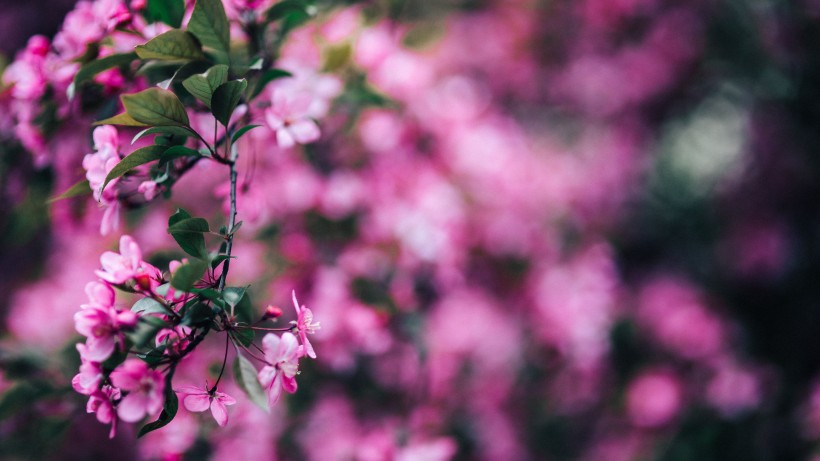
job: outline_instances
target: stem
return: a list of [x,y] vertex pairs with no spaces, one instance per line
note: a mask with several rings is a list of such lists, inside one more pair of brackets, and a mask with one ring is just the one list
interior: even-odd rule
[[230,335],[226,333],[226,338],[225,349],[222,366],[218,377],[212,388],[209,390],[209,394],[213,395],[216,390],[219,383],[226,367],[228,352],[230,341]]
[[226,143],[230,157],[229,163],[230,171],[230,210],[229,221],[226,240],[226,256],[228,257],[224,262],[222,271],[219,282],[219,292],[224,290],[230,263],[230,258],[232,249],[233,237],[233,229],[235,225],[237,212],[236,205],[237,172],[236,165],[237,152],[230,147],[230,139],[228,136]]

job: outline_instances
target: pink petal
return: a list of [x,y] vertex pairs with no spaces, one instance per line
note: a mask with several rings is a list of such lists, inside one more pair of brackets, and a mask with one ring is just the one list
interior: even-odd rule
[[321,134],[319,127],[313,120],[307,119],[302,119],[291,124],[288,128],[290,132],[297,142],[301,144],[305,144],[318,140]]
[[228,420],[228,416],[227,411],[225,405],[218,400],[215,400],[211,406],[211,411],[214,418],[219,425],[223,427],[227,424]]
[[298,316],[301,312],[300,306],[298,302],[295,294],[295,290],[292,290],[292,297],[293,303],[297,314]]
[[292,135],[288,129],[283,127],[276,130],[276,134],[277,144],[280,148],[287,149],[292,147],[295,145],[295,141]]
[[140,420],[145,415],[147,402],[144,395],[140,393],[136,393],[134,394],[130,394],[123,398],[120,402],[117,409],[120,418],[127,422],[135,422]]
[[183,402],[184,406],[188,411],[195,412],[202,412],[206,410],[211,406],[211,402],[210,398],[207,394],[201,393],[204,391],[199,390],[200,394],[190,394],[184,397]]
[[268,389],[268,394],[267,392],[269,406],[273,406],[277,403],[281,396],[282,388],[282,377],[281,373],[277,373],[275,376],[273,381]]

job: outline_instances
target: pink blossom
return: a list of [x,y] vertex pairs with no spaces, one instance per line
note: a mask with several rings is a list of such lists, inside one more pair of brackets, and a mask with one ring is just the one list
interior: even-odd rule
[[183,404],[188,411],[195,412],[203,412],[210,408],[212,414],[214,418],[219,425],[224,427],[228,421],[228,415],[226,405],[232,405],[236,403],[235,399],[225,393],[214,390],[212,391],[192,386],[183,386],[175,390],[182,395]]
[[292,293],[292,297],[297,316],[297,320],[291,322],[295,327],[298,332],[301,342],[305,350],[306,355],[313,359],[317,358],[315,352],[307,336],[308,333],[312,334],[321,327],[319,322],[313,323],[313,315],[311,310],[303,305],[300,307],[295,295],[295,289]]
[[259,371],[258,376],[261,385],[266,389],[269,405],[273,406],[279,399],[283,389],[290,393],[296,392],[297,386],[295,378],[298,372],[298,360],[302,355],[302,351],[295,336],[291,332],[286,332],[280,337],[270,333],[263,338],[263,345],[265,353],[265,358],[268,364]]
[[110,379],[113,385],[128,393],[118,404],[119,417],[126,422],[135,422],[147,415],[152,415],[158,413],[162,407],[164,401],[163,394],[165,383],[161,372],[150,369],[146,363],[138,359],[128,359],[110,374]]
[[665,425],[673,419],[679,412],[683,402],[681,383],[675,376],[668,372],[655,370],[647,372],[637,377],[628,387],[626,396],[627,402],[627,408],[630,418],[635,425],[641,427],[657,427]]
[[155,267],[142,260],[142,254],[140,248],[133,238],[127,235],[123,235],[120,240],[120,254],[108,251],[101,256],[100,260],[103,270],[98,270],[94,273],[102,279],[112,284],[122,284],[132,280],[136,282],[138,289],[151,291],[157,287],[162,277],[160,271]]
[[103,376],[101,365],[99,362],[90,361],[86,359],[87,353],[85,344],[77,344],[76,346],[82,361],[79,372],[72,380],[72,387],[79,393],[85,395],[90,395],[98,390],[100,383],[102,382]]
[[149,201],[153,199],[156,195],[158,191],[157,190],[157,182],[150,180],[146,181],[142,181],[138,187],[138,191],[144,195],[145,199]]
[[306,144],[317,140],[320,136],[320,131],[317,123],[308,116],[312,101],[311,95],[302,92],[296,93],[274,90],[271,107],[266,110],[265,114],[266,120],[271,129],[275,131],[277,143],[283,149],[291,148],[296,144]]
[[85,347],[78,349],[84,361],[101,362],[112,354],[117,344],[124,345],[124,331],[133,328],[136,324],[138,319],[136,314],[130,311],[120,311],[113,307],[114,294],[112,289],[106,285],[99,282],[91,282],[86,285],[86,291],[90,302],[81,306],[81,310],[74,315],[75,329],[81,334],[88,338]]
[[120,399],[121,393],[119,389],[106,385],[101,389],[91,394],[86,407],[87,413],[95,413],[97,420],[101,423],[106,424],[111,423],[111,428],[109,434],[109,438],[113,438],[116,434],[117,422],[117,410],[114,405],[114,401]]

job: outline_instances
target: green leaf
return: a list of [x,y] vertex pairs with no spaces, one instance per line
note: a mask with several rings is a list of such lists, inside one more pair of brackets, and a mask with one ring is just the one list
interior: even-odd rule
[[149,314],[157,313],[166,314],[169,312],[161,303],[154,299],[149,297],[146,297],[139,300],[131,307],[131,311],[136,313]]
[[187,32],[177,29],[172,29],[155,37],[143,45],[139,45],[135,47],[136,54],[143,59],[153,59],[165,61],[187,61],[201,59],[205,57],[202,51],[194,36]]
[[49,198],[46,203],[50,204],[60,200],[79,196],[89,194],[92,192],[90,186],[89,181],[86,179],[78,182],[62,193],[56,196]]
[[205,233],[210,232],[208,222],[203,218],[188,218],[186,219],[179,220],[168,228],[168,232],[172,234],[177,233],[185,233],[189,232],[200,233]]
[[204,238],[201,233],[193,232],[180,232],[172,233],[172,236],[181,248],[188,254],[197,258],[203,258],[207,257],[207,251]]
[[228,66],[220,64],[210,68],[206,73],[193,75],[186,79],[182,83],[184,88],[195,97],[206,105],[210,110],[212,95],[216,89],[227,81],[228,73]]
[[102,189],[106,187],[109,182],[122,176],[133,169],[139,166],[159,159],[165,148],[161,146],[151,145],[136,150],[120,161],[107,175],[103,184]]
[[232,337],[241,344],[248,348],[251,345],[255,337],[254,330],[248,329],[233,329],[232,332]]
[[127,114],[137,121],[149,125],[156,125],[189,126],[188,116],[184,106],[173,92],[155,87],[147,89],[135,94],[123,95],[121,99]]
[[250,99],[253,99],[257,96],[263,91],[267,84],[274,80],[287,77],[292,77],[292,74],[290,72],[280,69],[273,68],[266,71],[262,74],[253,91],[251,95]]
[[170,283],[175,289],[187,292],[193,287],[196,282],[200,280],[207,270],[208,266],[204,261],[194,260],[184,264],[177,268],[172,277]]
[[180,27],[185,13],[185,4],[184,0],[148,0],[146,9],[144,14],[148,20],[153,22],[160,21],[175,28]]
[[265,14],[266,21],[270,22],[278,20],[292,14],[309,15],[308,9],[309,5],[303,0],[284,0],[277,3],[270,8],[268,10]]
[[153,341],[157,334],[161,329],[168,328],[169,325],[160,318],[152,316],[142,316],[139,320],[135,329],[127,334],[128,337],[133,343],[136,348],[141,349],[149,345],[153,345]]
[[145,136],[159,134],[169,134],[175,136],[185,136],[190,137],[195,134],[191,128],[175,126],[159,126],[157,127],[151,127],[143,130],[136,134],[132,140],[131,144],[134,144],[138,140]]
[[137,54],[133,52],[129,53],[114,54],[98,59],[92,61],[82,66],[73,79],[73,84],[77,87],[84,82],[90,79],[96,75],[104,71],[112,68],[130,63],[137,58]]
[[253,308],[250,296],[246,291],[246,288],[236,287],[226,287],[223,292],[223,298],[228,305],[230,310],[232,310],[235,316],[237,321],[249,324],[253,322]]
[[233,364],[233,369],[235,380],[251,401],[265,411],[269,412],[266,395],[262,387],[257,378],[257,371],[251,362],[237,351],[237,356]]
[[140,122],[135,119],[125,112],[119,114],[109,118],[99,121],[93,123],[94,126],[107,125],[115,125],[126,126],[141,127],[148,126],[148,124]]
[[173,146],[167,149],[162,155],[160,159],[159,165],[162,166],[172,160],[177,158],[190,157],[201,157],[202,155],[199,151],[194,149],[179,145],[177,146]]
[[214,314],[211,308],[205,304],[197,303],[187,309],[180,324],[191,326],[195,326],[210,322],[214,315]]
[[215,53],[215,57],[217,62],[225,64],[229,63],[230,41],[230,26],[221,0],[197,0],[191,18],[188,23],[187,30],[198,38],[204,47],[209,48]]
[[262,126],[260,125],[248,125],[240,129],[235,133],[233,135],[231,139],[232,139],[232,143],[234,143],[238,140],[245,134],[251,130],[255,128]]
[[174,368],[166,375],[165,382],[165,387],[164,392],[165,400],[162,412],[156,421],[147,424],[142,427],[138,434],[138,438],[143,436],[148,433],[165,426],[173,420],[178,410],[179,405],[177,396],[172,387],[172,379],[174,372]]
[[174,214],[169,217],[168,228],[179,222],[185,219],[189,219],[192,217],[185,209],[178,208]]
[[219,86],[213,94],[211,110],[216,119],[223,125],[227,126],[234,110],[239,103],[244,92],[247,87],[247,80],[242,79],[227,82]]

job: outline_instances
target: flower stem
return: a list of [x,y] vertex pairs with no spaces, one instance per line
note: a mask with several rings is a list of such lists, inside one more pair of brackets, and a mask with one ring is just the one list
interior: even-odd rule
[[230,261],[233,239],[233,229],[235,225],[237,212],[236,201],[237,176],[236,163],[237,154],[236,150],[231,148],[230,143],[230,138],[226,136],[226,142],[230,156],[229,164],[230,170],[230,210],[229,221],[226,240],[226,256],[228,257],[223,264],[223,269],[219,281],[219,291],[223,291],[225,287]]
[[226,366],[228,354],[228,351],[230,343],[230,335],[226,334],[225,352],[224,353],[223,361],[220,372],[216,381],[213,386],[209,391],[209,394],[213,395],[216,390],[219,383],[224,373]]

